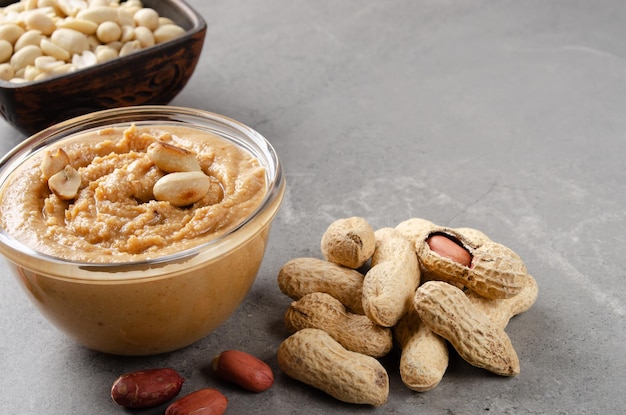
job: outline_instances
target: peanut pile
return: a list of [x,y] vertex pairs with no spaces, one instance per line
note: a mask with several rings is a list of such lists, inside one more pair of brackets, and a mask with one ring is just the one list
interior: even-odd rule
[[32,0],[22,0],[0,9],[0,80],[18,83],[43,80],[53,76],[65,74],[138,51],[180,36],[186,31],[170,19],[162,16],[155,10],[144,6],[140,0]]
[[279,366],[288,376],[319,389],[344,402],[379,406],[387,403],[389,392],[388,372],[378,359],[391,352],[394,342],[401,348],[399,371],[402,381],[409,389],[420,392],[432,390],[440,383],[448,366],[448,344],[469,364],[501,376],[513,376],[521,373],[518,356],[505,330],[510,318],[529,309],[538,297],[538,287],[519,256],[507,247],[493,241],[482,232],[469,228],[447,228],[420,218],[409,219],[392,228],[373,229],[363,217],[338,219],[330,225],[322,237],[321,251],[324,258],[295,258],[283,265],[278,276],[279,290],[294,300],[284,315],[284,322],[291,335],[280,344],[277,356]]

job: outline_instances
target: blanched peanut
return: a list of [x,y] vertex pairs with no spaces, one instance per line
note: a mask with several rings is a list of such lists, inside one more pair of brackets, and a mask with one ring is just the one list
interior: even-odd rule
[[35,59],[38,57],[42,56],[42,51],[38,46],[32,45],[27,45],[15,53],[13,55],[10,60],[10,63],[16,71],[24,68],[29,65],[34,65]]
[[297,301],[292,302],[284,316],[284,321],[288,330],[292,333],[305,328],[315,328],[324,330],[344,347],[349,350],[374,357],[381,357],[387,355],[391,349],[393,341],[390,329],[381,327],[372,322],[367,316],[348,312],[341,302],[327,293],[316,292],[306,295]]
[[41,10],[35,10],[28,13],[25,18],[25,23],[28,29],[34,30],[38,30],[42,34],[47,36],[53,33],[56,28],[55,24],[51,17],[50,17]]
[[118,24],[112,21],[106,21],[99,24],[97,29],[96,34],[98,40],[103,43],[108,43],[119,40],[122,34],[122,30]]
[[147,28],[143,26],[139,26],[134,29],[134,35],[135,39],[139,41],[143,49],[144,48],[149,47],[155,45],[155,38],[153,32]]
[[417,256],[410,242],[406,239],[395,228],[383,228],[375,231],[376,247],[371,261],[372,266],[365,275],[363,283],[363,308],[367,316],[375,323],[385,327],[393,327],[404,314],[409,310],[412,305],[413,296],[420,282],[420,271]]
[[119,56],[121,57],[129,55],[142,49],[141,46],[140,42],[138,40],[134,40],[128,42],[124,44],[123,45],[119,51]]
[[6,40],[0,39],[0,63],[4,63],[8,61],[9,61],[13,53],[13,47],[11,43]]
[[[0,14],[8,20],[8,16],[15,17],[15,22],[3,21],[0,27],[0,63],[9,62],[19,50],[31,45],[40,47],[43,54],[68,63],[77,62],[77,64],[64,69],[63,73],[93,65],[91,55],[74,58],[88,50],[94,54],[97,63],[109,61],[175,38],[185,33],[185,29],[179,26],[170,19],[159,15],[156,10],[143,6],[141,1],[130,0],[122,2],[115,0],[22,0],[4,7],[0,7]],[[23,58],[17,58],[21,66],[13,68],[13,76],[8,81],[22,82],[47,77],[52,74],[37,67],[27,68],[28,64],[24,65]],[[114,54],[109,50],[96,50],[103,45],[110,46],[118,52]],[[3,77],[7,78],[9,74],[5,69]]]
[[5,81],[9,81],[14,77],[15,73],[12,66],[8,63],[2,63],[4,64],[0,64],[0,79],[1,79]]
[[42,39],[40,45],[42,52],[49,56],[51,56],[57,59],[62,61],[66,61],[70,59],[72,55],[68,51],[61,47],[57,45],[48,39]]
[[0,38],[7,41],[14,45],[18,38],[25,33],[25,29],[17,24],[13,23],[3,23],[0,27]]
[[160,26],[154,30],[154,37],[157,44],[165,42],[173,39],[179,37],[185,33],[185,30],[181,27],[177,25],[173,24],[166,24],[161,26]]
[[89,20],[70,17],[57,23],[57,28],[62,28],[75,30],[82,33],[86,35],[92,35],[96,33],[98,27],[97,23]]
[[77,18],[91,21],[100,24],[106,21],[117,21],[118,13],[116,8],[109,7],[105,6],[97,6],[91,6],[87,8],[82,10],[77,14]]
[[147,28],[152,31],[155,31],[159,26],[159,20],[158,22],[159,17],[158,13],[154,9],[148,8],[143,8],[135,12],[134,17],[135,22],[139,26],[143,26]]
[[39,46],[40,43],[43,37],[39,30],[28,30],[17,39],[14,45],[14,51],[16,52],[25,47],[30,45]]
[[366,263],[371,257],[374,252],[376,241],[372,227],[364,218],[360,217],[340,218],[330,224],[324,233],[321,240],[321,251],[323,255],[327,260],[349,268],[357,269]]
[[115,49],[109,46],[100,46],[96,48],[96,56],[99,63],[105,62],[114,58],[118,57],[118,51]]

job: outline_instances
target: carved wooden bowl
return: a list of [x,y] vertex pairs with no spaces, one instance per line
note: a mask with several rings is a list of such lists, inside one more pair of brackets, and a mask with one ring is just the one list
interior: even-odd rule
[[[145,6],[155,9],[161,16],[169,18],[187,31],[182,36],[119,58],[71,73],[39,81],[20,84],[0,81],[0,113],[5,120],[25,135],[30,135],[58,122],[80,115],[104,109],[151,104],[167,104],[182,90],[193,73],[201,53],[206,33],[206,23],[200,15],[182,0],[142,0]],[[0,1],[0,6],[11,4],[15,1]]]

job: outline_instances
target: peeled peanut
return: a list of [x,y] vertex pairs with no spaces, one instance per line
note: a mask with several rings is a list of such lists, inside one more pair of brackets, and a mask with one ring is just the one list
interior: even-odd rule
[[164,24],[155,29],[153,33],[154,35],[155,41],[157,44],[165,42],[176,38],[181,36],[186,32],[183,28],[175,24]]
[[351,313],[364,314],[362,303],[362,295],[363,275],[357,271],[331,262],[316,258],[295,258],[285,263],[280,270],[278,276],[278,284],[281,292],[293,299],[297,300],[308,294],[315,292],[321,292],[329,294],[340,301]]
[[9,41],[2,39],[0,39],[0,63],[3,63],[9,61],[13,53],[13,46]]
[[57,28],[52,18],[45,13],[41,9],[36,9],[26,14],[24,22],[28,28],[40,31],[44,35],[50,35]]
[[66,165],[62,170],[51,176],[48,180],[48,185],[51,191],[62,200],[70,200],[76,197],[82,181],[81,177],[77,170],[70,165]]
[[120,26],[116,22],[112,21],[103,21],[98,27],[96,33],[97,38],[100,42],[104,43],[108,43],[119,40],[122,34],[122,30]]
[[362,302],[365,313],[376,324],[386,327],[393,327],[398,321],[412,306],[413,296],[420,282],[420,271],[417,256],[410,242],[402,236],[400,232],[393,228],[382,228],[375,232],[376,244],[370,268],[365,275],[363,282]]
[[5,40],[12,44],[16,42],[19,37],[25,33],[25,29],[18,24],[14,23],[4,22],[0,27],[0,39]]
[[121,406],[128,408],[146,408],[156,406],[165,403],[178,395],[185,380],[174,370],[169,368],[160,368],[133,372],[122,375],[114,382],[111,391],[111,396],[114,402]]
[[284,316],[285,325],[290,332],[294,333],[305,328],[315,328],[324,330],[344,347],[349,350],[374,357],[381,357],[387,355],[392,348],[393,342],[392,334],[390,329],[376,325],[366,316],[348,312],[341,302],[327,293],[315,292],[307,295],[296,301],[292,302]]
[[165,411],[165,415],[221,415],[225,413],[228,405],[228,399],[222,393],[215,389],[209,388],[204,388],[191,393],[181,398],[168,406]]
[[101,6],[97,5],[95,6],[91,6],[80,11],[76,16],[78,19],[82,19],[94,22],[97,24],[100,24],[106,21],[111,21],[115,22],[118,17],[118,13],[116,8],[105,6]]
[[38,46],[32,45],[28,45],[23,47],[19,50],[14,53],[10,60],[11,64],[16,71],[26,68],[29,65],[34,65],[35,59],[38,57],[42,56],[42,51]]
[[75,54],[79,54],[88,49],[90,46],[87,36],[83,33],[73,29],[63,28],[59,28],[51,35],[50,39],[53,43],[69,52],[71,55]]
[[176,172],[165,175],[156,182],[153,188],[153,194],[157,200],[170,202],[174,206],[180,207],[190,205],[200,200],[207,194],[211,187],[211,179],[201,171],[193,171],[191,172]]
[[323,330],[311,328],[306,328],[295,333],[283,341],[279,347],[277,354],[278,364],[286,375],[323,391],[343,402],[381,406],[387,402],[389,391],[389,379],[386,370],[377,359],[363,354],[350,351],[346,349]]
[[349,268],[357,269],[366,263],[370,258],[374,252],[376,240],[375,241],[374,231],[369,223],[363,217],[351,217],[339,219],[330,224],[322,236],[321,245],[321,250],[323,255],[327,260]]
[[463,291],[452,285],[442,281],[430,281],[425,283],[417,290],[414,300],[414,306],[421,320],[434,332],[449,341],[461,357],[471,364],[502,376],[512,376],[520,373],[520,367],[517,354],[508,336],[501,327],[494,323],[484,314],[474,306]]
[[188,150],[163,142],[158,141],[151,144],[147,150],[147,156],[158,168],[168,173],[175,172],[197,171],[201,170],[198,160],[195,154]]
[[147,28],[152,31],[156,30],[159,26],[159,21],[158,23],[159,16],[157,12],[153,9],[149,8],[143,8],[135,12],[134,17],[135,23],[136,21],[137,26],[142,26]]
[[271,367],[267,364],[249,353],[237,350],[226,350],[217,355],[212,361],[212,367],[217,376],[223,379],[236,384],[245,389],[254,392],[261,392],[270,388],[274,381],[274,377]]

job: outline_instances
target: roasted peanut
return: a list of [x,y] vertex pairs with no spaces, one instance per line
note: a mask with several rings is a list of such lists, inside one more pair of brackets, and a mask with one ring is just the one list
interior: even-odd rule
[[42,174],[42,179],[47,180],[52,176],[62,170],[68,165],[70,164],[70,159],[68,155],[61,147],[53,151],[49,150],[44,155],[41,162],[40,167]]
[[148,146],[147,151],[148,158],[160,169],[167,173],[176,172],[201,171],[201,169],[197,158],[194,153],[186,149],[163,142],[157,141]]
[[535,303],[538,295],[538,286],[535,279],[528,274],[526,284],[518,294],[512,297],[504,299],[487,299],[471,291],[465,292],[474,306],[486,315],[498,326],[504,329],[508,324],[509,320],[514,316],[526,311]]
[[146,408],[156,406],[164,403],[175,397],[181,390],[184,380],[175,370],[168,368],[160,368],[133,372],[122,375],[114,382],[111,391],[111,396],[114,402],[121,406],[129,408]]
[[403,317],[394,328],[394,335],[401,347],[401,355],[399,368],[402,381],[409,389],[420,392],[424,392],[434,389],[442,379],[449,364],[449,355],[446,341],[441,337],[430,330],[420,319],[416,311],[413,307]]
[[375,406],[380,406],[387,402],[389,391],[389,379],[386,371],[379,361],[372,357],[347,350],[323,330],[307,328],[295,333],[282,342],[277,353],[278,364],[286,375],[323,391],[341,401],[358,404],[367,404]]
[[153,192],[154,196],[157,200],[170,202],[173,205],[179,207],[190,205],[200,200],[207,194],[211,187],[211,179],[201,171],[194,171],[192,172],[176,172],[165,175],[156,182],[153,188]]
[[329,294],[336,298],[353,313],[364,314],[362,306],[362,295],[363,275],[357,271],[325,260],[314,258],[295,258],[284,264],[278,274],[278,285],[282,293],[295,300],[301,299],[304,295],[316,292],[321,292]]
[[228,399],[221,392],[216,389],[210,388],[204,388],[191,393],[170,404],[166,409],[165,415],[222,415],[226,411],[228,404]]
[[[453,229],[444,227],[436,227],[421,234],[416,240],[416,251],[422,266],[439,279],[458,286],[464,286],[487,298],[507,298],[516,295],[526,283],[527,273],[526,267],[520,257],[508,248],[491,240],[471,239]],[[427,242],[436,236],[439,243],[434,250]],[[471,258],[467,265],[467,254]],[[449,241],[442,243],[446,237]],[[461,253],[462,249],[468,253]]]
[[461,357],[471,364],[502,376],[512,376],[520,373],[520,368],[517,354],[507,334],[474,306],[464,292],[450,284],[442,281],[430,281],[425,283],[417,290],[414,300],[414,306],[421,320],[434,332],[449,341]]
[[392,228],[383,228],[375,231],[375,251],[372,257],[371,267],[364,277],[362,299],[364,312],[374,323],[386,327],[393,327],[403,315],[409,310],[412,305],[413,296],[420,282],[420,271],[417,256],[410,242],[402,236],[400,232]]
[[70,200],[76,197],[80,187],[82,180],[79,172],[70,165],[66,165],[62,170],[51,176],[48,180],[49,189],[58,197],[63,200]]
[[212,367],[217,376],[227,381],[234,383],[247,390],[254,392],[261,392],[270,388],[274,381],[274,377],[271,367],[267,364],[249,353],[237,350],[226,350],[213,358],[212,363]]
[[315,328],[324,330],[344,347],[349,350],[374,357],[383,357],[392,349],[393,341],[391,330],[374,324],[367,316],[348,312],[341,302],[327,293],[315,292],[304,296],[291,304],[284,316],[284,321],[288,330],[293,333],[306,328]]
[[321,245],[321,250],[323,255],[327,260],[349,268],[355,269],[359,268],[367,262],[374,252],[376,240],[375,240],[374,231],[369,223],[363,218],[359,217],[352,217],[339,219],[330,224],[322,236]]

